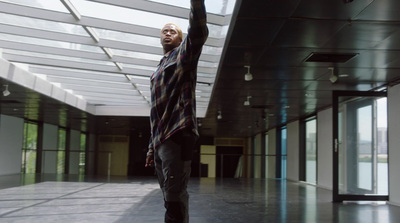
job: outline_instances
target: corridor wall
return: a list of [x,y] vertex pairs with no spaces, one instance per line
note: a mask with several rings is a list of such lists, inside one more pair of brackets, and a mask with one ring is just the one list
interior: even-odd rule
[[287,125],[287,175],[287,179],[290,180],[295,181],[299,181],[299,152],[300,148],[299,133],[299,121],[295,121],[288,124]]
[[400,190],[398,189],[400,186],[400,179],[399,175],[400,169],[400,161],[399,163],[400,155],[400,120],[399,116],[400,112],[400,100],[399,102],[400,94],[400,85],[396,85],[388,88],[388,132],[389,146],[388,150],[389,156],[389,192],[389,201],[394,204],[400,205]]
[[24,120],[20,118],[13,117],[5,115],[0,115],[0,175],[6,175],[17,174],[21,172],[21,165],[22,161],[21,158],[23,142],[23,134]]
[[58,127],[54,125],[47,124],[43,124],[43,148],[42,169],[42,173],[54,174],[57,173],[57,152],[54,150],[57,150],[58,142]]

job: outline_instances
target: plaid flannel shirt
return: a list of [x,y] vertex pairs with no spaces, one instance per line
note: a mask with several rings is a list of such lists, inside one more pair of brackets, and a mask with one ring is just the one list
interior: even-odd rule
[[163,142],[174,134],[184,129],[191,129],[198,137],[196,114],[195,90],[197,78],[197,66],[202,48],[208,36],[208,32],[204,0],[191,0],[191,10],[189,18],[189,23],[188,34],[179,46],[166,54],[151,77],[151,109],[150,113],[151,135],[149,145],[149,154]]

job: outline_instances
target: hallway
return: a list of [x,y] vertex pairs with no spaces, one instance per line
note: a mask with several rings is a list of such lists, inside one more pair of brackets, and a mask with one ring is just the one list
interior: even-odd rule
[[[70,176],[66,179],[56,175],[30,176],[22,178],[18,175],[0,177],[0,223],[17,222],[41,223],[50,222],[117,222],[158,223],[163,222],[163,214],[162,197],[155,178],[111,178],[81,179],[77,176]],[[400,222],[400,207],[375,202],[351,203],[331,203],[331,191],[300,183],[296,183],[270,179],[230,179],[192,178],[189,185],[190,201],[190,223],[225,223],[274,222],[320,222],[361,223]]]

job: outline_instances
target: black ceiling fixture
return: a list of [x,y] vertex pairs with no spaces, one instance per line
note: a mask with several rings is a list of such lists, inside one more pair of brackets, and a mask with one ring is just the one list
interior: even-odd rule
[[317,52],[313,52],[306,58],[305,62],[323,62],[340,63],[344,63],[351,59],[352,58],[358,54],[356,53],[331,53]]

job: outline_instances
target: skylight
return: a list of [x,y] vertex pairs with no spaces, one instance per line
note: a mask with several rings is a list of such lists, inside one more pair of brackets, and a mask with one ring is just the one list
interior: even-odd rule
[[[0,47],[2,58],[10,62],[27,67],[28,72],[37,75],[50,84],[57,86],[66,92],[70,92],[80,100],[79,108],[96,115],[115,115],[148,116],[150,108],[148,99],[150,95],[149,86],[149,78],[157,65],[162,55],[162,50],[159,40],[159,30],[166,22],[173,22],[179,25],[186,35],[188,26],[189,0],[142,0],[120,1],[98,0],[0,0]],[[210,35],[203,49],[198,68],[197,103],[197,117],[204,117],[207,110],[226,37],[231,17],[236,0],[215,0],[206,2]],[[75,10],[73,16],[65,5],[72,6]]]

